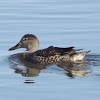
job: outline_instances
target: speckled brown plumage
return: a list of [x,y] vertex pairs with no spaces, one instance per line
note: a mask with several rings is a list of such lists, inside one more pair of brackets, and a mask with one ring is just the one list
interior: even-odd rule
[[46,63],[51,63],[59,61],[64,59],[65,57],[64,55],[67,54],[66,57],[67,60],[67,57],[69,61],[69,56],[73,54],[76,50],[72,49],[75,47],[64,48],[60,48],[51,46],[47,48],[42,50],[39,50],[33,53],[28,54],[25,58],[25,59],[35,63],[43,64]]

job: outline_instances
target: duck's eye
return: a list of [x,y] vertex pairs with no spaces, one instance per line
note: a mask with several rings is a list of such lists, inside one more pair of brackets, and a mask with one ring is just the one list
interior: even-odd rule
[[27,39],[28,38],[24,38],[23,41],[26,41]]

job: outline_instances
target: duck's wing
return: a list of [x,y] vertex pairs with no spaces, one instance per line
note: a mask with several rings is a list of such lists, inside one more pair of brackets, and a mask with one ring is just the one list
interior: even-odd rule
[[50,47],[47,48],[42,50],[39,50],[34,53],[36,56],[49,57],[50,56],[61,55],[61,56],[65,54],[71,54],[75,52],[77,50],[72,49],[75,47],[63,48],[62,48],[50,46]]

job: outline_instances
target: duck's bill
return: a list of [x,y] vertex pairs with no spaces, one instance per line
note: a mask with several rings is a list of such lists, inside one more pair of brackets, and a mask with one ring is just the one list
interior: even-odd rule
[[10,51],[21,48],[21,44],[19,42],[18,44],[8,50],[9,51]]

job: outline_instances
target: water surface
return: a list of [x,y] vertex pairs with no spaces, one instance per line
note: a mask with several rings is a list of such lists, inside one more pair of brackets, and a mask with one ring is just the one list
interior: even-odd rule
[[[5,100],[28,100],[26,99],[34,100],[32,99],[39,100],[56,100],[54,99],[63,100],[69,99],[72,100],[99,100],[100,98],[100,41],[100,0],[19,0],[15,1],[11,0],[0,0],[0,57],[0,99]],[[77,48],[81,48],[87,50],[91,50],[91,52],[85,59],[85,64],[71,65],[72,64],[65,65],[67,64],[59,65],[53,65],[45,67],[42,66],[38,68],[34,67],[29,67],[16,59],[9,60],[9,56],[24,51],[25,49],[16,50],[16,51],[9,52],[8,49],[16,44],[21,38],[25,34],[35,34],[39,38],[40,42],[40,49],[42,49],[52,45],[54,46],[65,47],[74,46]]]

